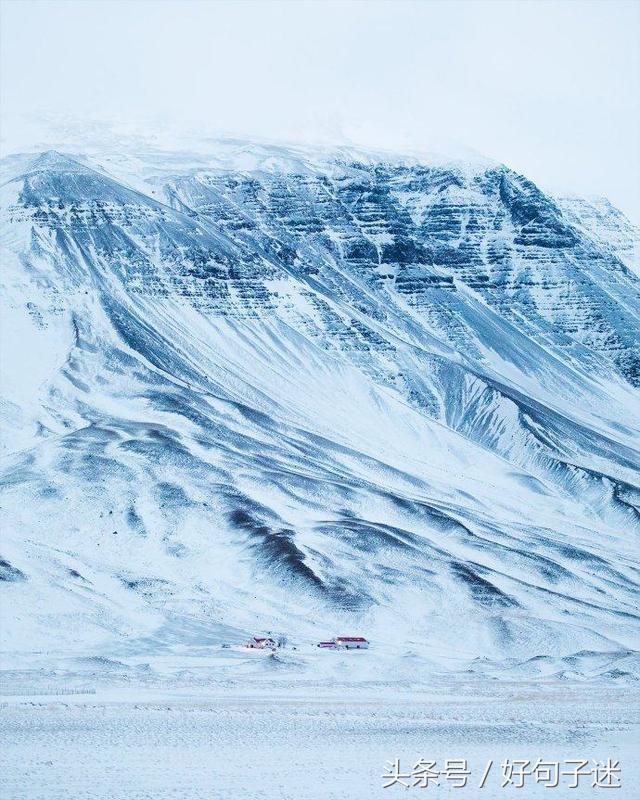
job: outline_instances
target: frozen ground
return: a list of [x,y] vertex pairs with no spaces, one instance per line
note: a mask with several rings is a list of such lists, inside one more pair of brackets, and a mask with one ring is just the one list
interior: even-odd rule
[[[509,684],[502,682],[436,680],[430,684],[291,681],[291,676],[254,680],[250,683],[179,681],[131,686],[122,681],[83,684],[86,694],[61,693],[81,690],[79,679],[14,674],[4,680],[0,712],[0,733],[5,743],[1,756],[2,800],[86,800],[154,800],[252,798],[263,800],[323,800],[437,796],[479,798],[528,797],[573,798],[609,796],[610,791],[591,787],[591,779],[581,778],[579,789],[570,789],[568,776],[555,789],[535,784],[529,775],[523,789],[501,786],[503,759],[620,760],[622,787],[612,792],[615,798],[636,799],[640,770],[634,746],[640,734],[638,690],[587,683]],[[421,758],[444,766],[445,759],[467,759],[471,775],[465,788],[454,788],[455,781],[440,778],[440,786],[383,789],[385,762],[397,758],[409,770]],[[483,789],[477,788],[489,760],[494,761]]]

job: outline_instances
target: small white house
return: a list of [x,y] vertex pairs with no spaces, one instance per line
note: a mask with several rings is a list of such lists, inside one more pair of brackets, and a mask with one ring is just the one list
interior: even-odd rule
[[269,637],[254,637],[247,642],[245,646],[250,649],[255,649],[276,648],[276,641]]

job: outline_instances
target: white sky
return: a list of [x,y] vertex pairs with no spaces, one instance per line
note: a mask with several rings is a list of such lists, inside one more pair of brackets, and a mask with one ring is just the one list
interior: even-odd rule
[[640,223],[640,3],[635,0],[472,2],[225,2],[102,0],[2,0],[0,103],[5,150],[21,135],[16,120],[29,113],[36,126],[46,112],[69,114],[79,119],[161,120],[200,130],[289,140],[343,142],[397,149],[439,149],[443,140],[461,142],[524,173],[547,188],[584,194],[604,194]]

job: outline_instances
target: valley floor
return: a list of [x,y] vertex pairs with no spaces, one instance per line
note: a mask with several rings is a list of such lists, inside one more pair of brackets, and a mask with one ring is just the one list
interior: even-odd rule
[[[422,684],[256,681],[246,685],[227,683],[192,685],[100,683],[83,689],[57,680],[48,685],[15,675],[3,685],[0,701],[0,735],[4,744],[0,756],[3,800],[228,800],[319,800],[430,797],[491,798],[523,797],[560,799],[609,796],[607,789],[592,788],[592,776],[581,777],[577,789],[568,788],[572,778],[564,775],[555,789],[526,776],[524,789],[503,785],[503,761],[548,759],[570,772],[569,760],[619,760],[621,771],[614,781],[623,784],[611,794],[620,800],[638,797],[640,766],[635,747],[640,739],[640,691],[632,687],[582,683],[508,684],[489,681]],[[467,759],[470,774],[465,788],[455,788],[459,781],[440,775],[438,785],[384,788],[388,760],[400,759],[401,772],[410,772],[420,759],[437,762],[432,769],[443,770],[447,759]],[[490,760],[492,766],[482,789],[478,787]]]

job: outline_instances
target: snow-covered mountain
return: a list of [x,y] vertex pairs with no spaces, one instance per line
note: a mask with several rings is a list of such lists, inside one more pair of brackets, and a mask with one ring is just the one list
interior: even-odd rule
[[640,509],[640,280],[634,254],[638,231],[607,202],[549,197],[523,176],[490,162],[440,163],[347,150],[319,151],[224,141],[204,155],[143,149],[102,157],[49,152],[4,158],[2,183],[3,315],[2,406],[4,456],[0,564],[4,649],[24,659],[27,653],[110,657],[232,642],[264,630],[282,630],[303,647],[334,633],[364,633],[374,642],[377,662],[412,671],[432,662],[450,668],[596,672],[620,675],[637,671],[640,636],[638,600]]

